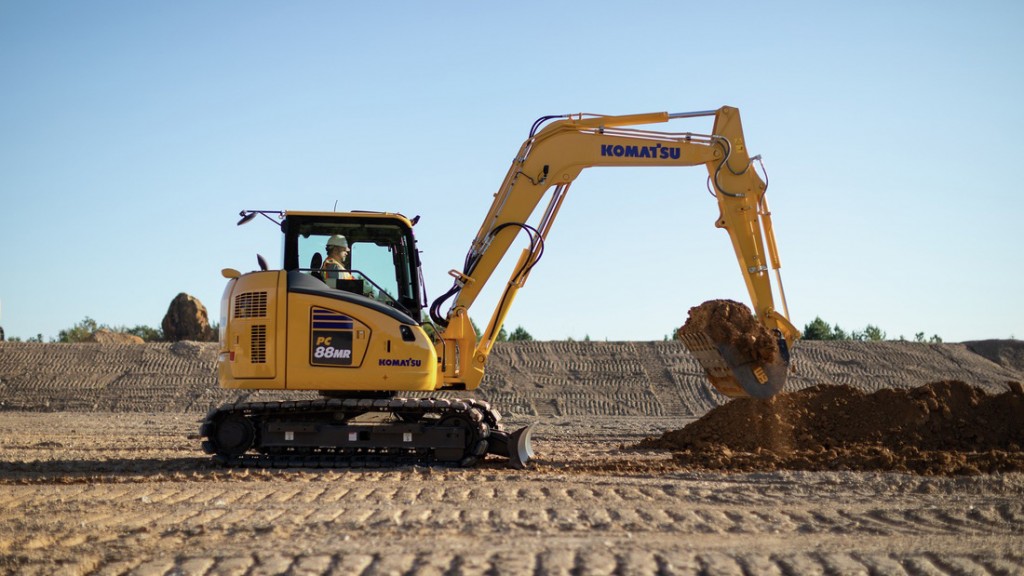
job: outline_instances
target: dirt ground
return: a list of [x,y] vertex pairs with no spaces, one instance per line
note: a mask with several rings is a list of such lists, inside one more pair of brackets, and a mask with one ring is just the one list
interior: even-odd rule
[[[700,369],[678,342],[592,343],[512,343],[497,347],[480,395],[505,410],[512,425],[536,421],[536,460],[528,470],[513,471],[493,456],[474,469],[417,467],[383,470],[231,470],[214,467],[198,448],[197,424],[207,407],[239,395],[215,388],[212,345],[92,345],[0,344],[0,573],[35,574],[1014,574],[1024,573],[1024,473],[975,469],[937,475],[906,470],[801,470],[783,465],[769,469],[715,468],[680,457],[680,449],[637,449],[641,441],[744,409],[704,386]],[[962,344],[860,343],[802,343],[793,351],[797,370],[788,388],[807,418],[829,406],[850,406],[895,391],[928,405],[927,394],[914,391],[932,383],[963,382],[930,389],[936,396],[966,393],[978,407],[1012,391],[1007,382],[1024,382],[1024,342],[988,341]],[[929,436],[906,433],[904,446],[924,450]],[[835,433],[843,429],[840,409],[829,420]],[[1018,433],[1024,418],[1019,411],[1007,418]],[[735,449],[754,455],[763,445]]]

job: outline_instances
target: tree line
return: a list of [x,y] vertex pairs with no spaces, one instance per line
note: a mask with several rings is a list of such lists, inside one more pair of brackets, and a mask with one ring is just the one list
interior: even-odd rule
[[[129,334],[140,337],[144,342],[160,342],[164,340],[164,335],[162,329],[143,325],[138,325],[133,327],[121,326],[113,326],[99,323],[87,315],[83,320],[66,329],[61,330],[56,338],[49,338],[50,343],[76,343],[89,341],[92,335],[101,330],[107,330],[111,332]],[[41,343],[46,341],[41,333],[25,339],[18,337],[11,337],[8,341],[17,342],[37,342]]]
[[[886,332],[877,326],[869,324],[862,330],[854,330],[848,333],[838,325],[831,325],[817,315],[814,320],[804,326],[802,340],[831,340],[840,341],[844,340],[855,341],[883,341],[890,340],[887,336]],[[925,332],[919,332],[914,335],[913,342],[943,343],[942,338],[937,335],[926,337]],[[907,341],[905,337],[901,335],[896,341]]]
[[[57,337],[48,341],[52,343],[75,343],[89,341],[92,335],[100,330],[136,335],[146,342],[161,342],[165,340],[162,329],[143,325],[131,327],[102,324],[87,316],[83,320],[66,329],[60,331]],[[832,325],[817,315],[814,320],[804,326],[802,340],[841,341],[883,341],[890,340],[884,330],[872,324],[868,324],[864,329],[847,332],[837,324]],[[523,326],[518,326],[509,333],[503,325],[500,329],[496,341],[501,342],[534,341],[532,336]],[[913,342],[942,343],[942,338],[937,335],[926,337],[925,332],[917,332],[913,338]],[[42,333],[26,339],[14,336],[8,340],[15,342],[45,342]],[[474,321],[473,326],[478,335],[480,331]],[[907,341],[902,335],[894,340]],[[211,326],[216,335],[217,326]],[[591,338],[587,336],[583,341],[588,342]]]
[[[87,315],[83,320],[66,329],[61,330],[56,338],[49,338],[48,343],[75,343],[88,342],[97,331],[102,330],[139,336],[144,342],[161,342],[166,340],[162,329],[143,325],[138,325],[133,327],[121,326],[113,326],[99,323]],[[526,341],[534,341],[532,336],[523,326],[517,326],[510,334],[503,325],[499,331],[497,341],[501,342]],[[14,342],[48,342],[41,333],[36,336],[23,339],[19,337],[12,337],[7,340]],[[215,335],[218,331],[216,323],[210,327]],[[480,332],[474,321],[473,326],[478,335]]]

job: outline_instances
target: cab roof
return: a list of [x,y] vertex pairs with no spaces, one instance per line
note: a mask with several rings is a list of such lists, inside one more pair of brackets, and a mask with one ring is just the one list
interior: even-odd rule
[[317,219],[322,219],[326,221],[353,219],[374,219],[398,221],[410,229],[413,225],[413,222],[402,214],[396,213],[368,211],[336,212],[300,211],[284,211],[284,217],[299,217]]

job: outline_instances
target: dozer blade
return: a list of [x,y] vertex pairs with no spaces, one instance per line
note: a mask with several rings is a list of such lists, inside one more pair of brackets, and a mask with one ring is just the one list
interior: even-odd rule
[[500,430],[492,431],[488,439],[488,453],[509,458],[509,467],[517,469],[524,469],[528,461],[534,457],[531,440],[535,422],[512,433]]
[[704,369],[710,382],[721,392],[730,398],[749,397],[760,399],[768,399],[783,389],[788,374],[789,356],[787,343],[783,338],[778,338],[779,354],[772,363],[758,363],[739,353],[734,346],[715,342],[704,333],[681,333],[677,335]]

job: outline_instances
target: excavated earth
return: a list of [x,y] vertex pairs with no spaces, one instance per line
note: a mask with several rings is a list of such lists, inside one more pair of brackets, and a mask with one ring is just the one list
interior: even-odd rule
[[701,333],[706,335],[716,343],[731,346],[745,359],[761,364],[770,364],[778,357],[778,348],[774,338],[765,327],[756,318],[745,304],[729,300],[710,300],[689,309],[686,323],[677,332],[677,337],[685,333]]
[[726,471],[833,470],[892,471],[923,474],[974,474],[1024,471],[1024,390],[1018,382],[1008,383],[1007,391],[994,395],[960,381],[942,381],[907,390],[883,389],[869,394],[847,385],[822,385],[777,396],[767,401],[739,399],[717,408],[682,429],[665,432],[660,438],[644,440],[638,447],[672,450],[677,461],[688,467]]
[[493,456],[474,469],[431,467],[365,470],[232,470],[215,467],[200,451],[196,425],[208,408],[233,400],[282,398],[281,393],[224,391],[216,386],[214,344],[64,344],[0,343],[0,574],[1017,574],[1024,573],[1024,473],[1022,469],[1024,341],[993,340],[958,344],[802,342],[792,349],[794,370],[784,393],[769,401],[729,400],[706,386],[699,366],[680,342],[539,342],[498,344],[482,388],[468,395],[489,400],[504,411],[511,427],[534,421],[537,458],[527,471],[510,470]]

